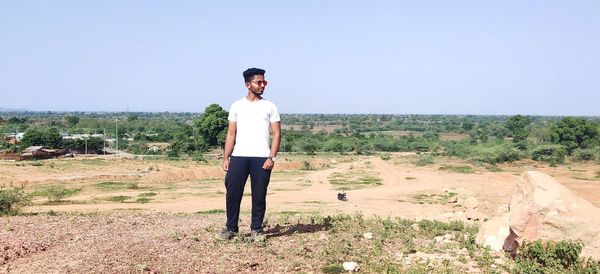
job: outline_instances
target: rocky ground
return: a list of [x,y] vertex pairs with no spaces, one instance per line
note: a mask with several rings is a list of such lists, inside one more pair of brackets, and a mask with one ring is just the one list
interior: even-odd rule
[[241,227],[243,234],[232,240],[224,242],[214,240],[213,235],[220,229],[224,219],[224,214],[178,214],[130,212],[125,211],[90,214],[45,214],[26,216],[3,217],[0,221],[0,272],[19,273],[175,273],[236,273],[245,272],[268,273],[342,273],[344,262],[355,262],[360,272],[368,273],[377,272],[399,273],[409,271],[416,273],[432,272],[466,272],[501,271],[511,263],[501,254],[493,254],[474,245],[475,227],[465,226],[461,223],[444,223],[433,221],[416,222],[402,219],[365,219],[361,216],[339,215],[332,217],[289,215],[272,217],[266,228],[268,238],[265,243],[254,243],[247,237],[248,216],[243,217]]

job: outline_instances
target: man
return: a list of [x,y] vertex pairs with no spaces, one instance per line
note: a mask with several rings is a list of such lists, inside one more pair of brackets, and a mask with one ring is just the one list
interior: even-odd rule
[[[246,181],[249,175],[251,180],[252,207],[251,228],[251,238],[257,241],[263,241],[265,238],[262,227],[266,208],[266,195],[271,173],[279,147],[281,138],[280,117],[276,105],[262,97],[267,84],[264,77],[265,71],[257,68],[250,68],[243,72],[245,86],[248,91],[246,96],[231,105],[228,118],[229,122],[224,151],[224,159],[222,167],[226,172],[225,182],[226,192],[226,206],[227,220],[226,227],[216,237],[221,240],[227,240],[233,238],[239,231],[238,225],[240,206]],[[269,146],[269,129],[272,136],[271,144]]]

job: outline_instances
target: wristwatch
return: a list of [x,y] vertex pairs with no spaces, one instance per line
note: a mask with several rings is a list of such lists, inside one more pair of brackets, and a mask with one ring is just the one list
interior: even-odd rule
[[270,156],[267,158],[274,162],[276,161],[276,157],[274,156]]

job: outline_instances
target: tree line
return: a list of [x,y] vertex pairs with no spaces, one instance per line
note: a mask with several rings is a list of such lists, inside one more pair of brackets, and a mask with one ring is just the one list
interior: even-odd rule
[[[396,152],[409,151],[461,157],[491,163],[510,161],[527,157],[559,164],[567,156],[574,156],[581,159],[599,159],[598,146],[600,139],[598,119],[594,117],[554,117],[534,116],[418,115],[367,115],[283,114],[282,123],[289,126],[282,131],[281,151],[313,154],[324,152],[367,154],[382,152]],[[222,147],[227,129],[227,111],[217,104],[210,104],[201,114],[187,113],[106,113],[89,115],[78,113],[31,115],[20,117],[12,117],[0,120],[0,131],[4,133],[14,132],[16,127],[26,131],[21,144],[11,145],[4,141],[0,142],[0,149],[18,152],[30,145],[41,145],[52,148],[82,148],[82,140],[60,140],[61,132],[80,133],[106,133],[107,138],[119,138],[119,148],[138,154],[165,154],[171,157],[189,156],[198,157],[210,149]],[[445,141],[440,139],[440,134],[449,132],[467,134],[468,138],[457,141]],[[168,143],[167,148],[160,151],[148,151],[147,144],[152,142]],[[105,142],[98,138],[91,138],[87,140],[88,148],[100,149]],[[395,136],[388,133],[395,131],[412,131],[420,133],[403,136]],[[314,126],[329,126],[336,129],[331,132],[314,130]]]

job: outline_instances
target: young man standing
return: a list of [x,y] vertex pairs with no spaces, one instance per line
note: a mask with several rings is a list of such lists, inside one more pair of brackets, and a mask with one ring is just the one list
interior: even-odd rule
[[[224,150],[224,159],[222,167],[226,172],[225,182],[226,192],[226,207],[227,219],[226,228],[216,235],[217,239],[225,240],[230,239],[238,233],[239,229],[238,225],[240,206],[246,181],[249,175],[251,180],[252,207],[251,228],[251,238],[260,241],[265,239],[262,228],[266,207],[266,196],[272,168],[275,162],[275,157],[279,149],[281,138],[280,116],[275,104],[263,98],[263,94],[268,82],[264,78],[265,71],[257,68],[250,68],[243,72],[245,86],[248,91],[245,97],[233,103],[229,111],[229,121]],[[272,140],[269,146],[270,131]]]

